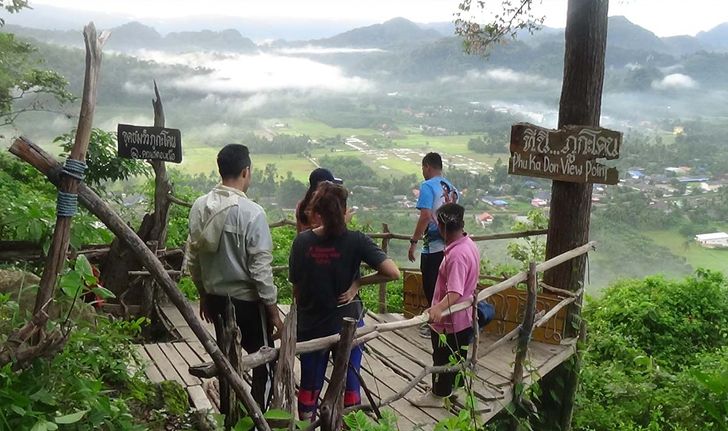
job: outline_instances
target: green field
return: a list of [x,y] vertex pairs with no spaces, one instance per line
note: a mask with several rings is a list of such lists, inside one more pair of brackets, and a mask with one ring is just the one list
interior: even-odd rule
[[[251,156],[253,164],[254,174],[256,170],[262,171],[267,164],[275,164],[281,176],[285,176],[288,171],[292,172],[293,176],[300,181],[307,182],[309,173],[315,166],[307,159],[301,156],[295,155],[254,154]],[[216,156],[219,149],[208,147],[199,147],[195,148],[187,148],[183,150],[183,161],[179,167],[186,172],[191,174],[216,172]]]
[[651,238],[658,244],[667,248],[675,255],[685,257],[690,265],[694,268],[704,268],[728,273],[728,250],[722,249],[709,249],[699,246],[692,238],[688,238],[676,231],[671,230],[665,231],[653,231],[645,232],[645,235]]
[[[270,128],[276,133],[284,134],[307,135],[312,138],[333,137],[340,134],[342,137],[357,136],[368,136],[381,134],[377,130],[361,128],[336,128],[329,126],[324,123],[319,121],[300,118],[285,118],[277,120],[266,120],[264,123],[265,126]],[[272,126],[276,123],[284,123],[286,127],[275,128]]]

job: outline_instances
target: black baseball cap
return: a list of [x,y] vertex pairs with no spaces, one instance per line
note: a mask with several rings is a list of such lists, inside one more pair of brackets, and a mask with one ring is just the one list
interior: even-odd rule
[[315,168],[311,173],[309,177],[309,184],[311,188],[318,186],[319,183],[323,181],[328,181],[332,182],[336,184],[343,184],[343,180],[339,178],[334,177],[332,173],[328,169],[322,168]]

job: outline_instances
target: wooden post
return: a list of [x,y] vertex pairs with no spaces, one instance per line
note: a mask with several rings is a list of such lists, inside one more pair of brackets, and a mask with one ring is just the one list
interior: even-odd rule
[[[240,331],[237,325],[235,309],[229,296],[226,301],[225,312],[222,316],[218,316],[218,325],[221,329],[217,342],[223,354],[229,361],[236,373],[240,374],[241,369],[240,365],[241,351],[240,339],[241,339]],[[225,415],[225,428],[229,429],[233,428],[240,418],[240,411],[238,407],[238,400],[234,391],[231,391],[231,384],[222,376],[218,376],[220,399],[220,412]]]
[[[387,313],[387,282],[382,282],[379,286],[379,296],[378,313]],[[390,238],[385,236],[382,240],[382,249],[386,254],[388,251],[388,246]],[[390,234],[388,224],[384,223],[382,225],[384,234]]]
[[288,424],[289,431],[295,429],[295,418],[296,400],[294,367],[296,350],[297,332],[297,308],[295,300],[291,305],[285,320],[283,330],[281,336],[281,342],[279,354],[274,377],[273,390],[272,408],[284,410],[290,412],[292,418]]
[[[91,189],[84,184],[80,184],[78,192],[81,203],[117,236],[123,240],[157,281],[172,302],[178,309],[185,320],[213,360],[221,375],[228,379],[233,389],[240,398],[259,431],[271,431],[265,420],[259,407],[248,390],[243,380],[220,350],[214,340],[197,317],[195,312],[177,287],[158,258],[148,248],[135,232]],[[24,138],[16,139],[9,151],[29,163],[48,177],[53,184],[58,185],[60,165],[53,157],[36,145]]]
[[[149,238],[158,241],[160,248],[165,248],[169,210],[171,203],[169,196],[172,192],[172,188],[168,178],[165,161],[152,160],[148,162],[152,165],[155,175],[155,185],[153,222]],[[154,127],[165,127],[165,116],[160,94],[155,80],[154,85],[155,98],[152,102],[154,113]]]
[[[153,169],[155,174],[154,211],[150,214],[146,213],[136,234],[144,241],[157,241],[159,249],[164,249],[166,245],[167,228],[169,211],[172,201],[170,197],[172,190],[166,169],[165,161],[150,160],[149,162]],[[110,252],[101,267],[102,277],[106,287],[117,294],[126,290],[130,286],[129,271],[139,269],[139,263],[132,252],[116,237],[111,246]],[[166,119],[160,94],[156,82],[154,82],[155,97],[152,101],[154,113],[154,127],[164,127]],[[144,296],[135,291],[131,301],[141,302]]]
[[[609,0],[569,0],[565,33],[564,77],[560,103],[558,128],[569,125],[599,126],[604,73]],[[549,227],[546,250],[547,259],[588,242],[592,189],[592,184],[553,181]],[[586,256],[574,259],[544,273],[544,282],[555,287],[575,291],[583,285]],[[573,410],[573,399],[563,399],[543,411],[556,412],[555,423],[568,431]],[[572,367],[568,372],[563,364],[550,374],[555,385],[544,388],[544,394],[561,393],[563,389],[556,386],[557,380],[565,381],[567,386],[576,384],[578,371]],[[575,301],[570,308],[566,324],[566,336],[574,336],[579,326],[578,305]]]
[[522,406],[524,362],[527,356],[528,348],[534,324],[535,316],[538,280],[537,279],[536,266],[535,262],[530,262],[527,285],[528,286],[527,297],[523,321],[518,337],[514,367],[512,378],[513,392],[513,404],[515,408],[511,424],[511,429],[515,431],[519,429],[519,422],[517,414]]
[[[80,114],[73,147],[68,158],[85,163],[87,150],[90,138],[97,95],[97,87],[100,71],[102,56],[102,48],[110,33],[104,32],[98,37],[94,24],[90,22],[84,29],[84,39],[86,50],[86,59],[84,85]],[[35,314],[40,314],[41,324],[47,320],[46,308],[52,300],[57,280],[64,264],[70,239],[70,230],[72,217],[58,215],[55,226],[47,261],[42,275],[34,309]],[[60,180],[59,193],[76,194],[78,190],[79,180],[68,175],[63,175]]]
[[[153,313],[155,297],[154,292],[156,283],[153,278],[147,276],[143,278],[142,287],[142,302],[141,300],[142,315],[151,319]],[[158,241],[147,241],[147,245],[150,251],[156,255],[158,247]]]
[[322,431],[338,431],[342,429],[344,404],[343,406],[343,394],[345,387],[346,377],[353,337],[356,330],[356,320],[351,318],[344,318],[342,324],[342,329],[340,333],[340,340],[336,346],[334,365],[329,385],[320,408],[321,424]]

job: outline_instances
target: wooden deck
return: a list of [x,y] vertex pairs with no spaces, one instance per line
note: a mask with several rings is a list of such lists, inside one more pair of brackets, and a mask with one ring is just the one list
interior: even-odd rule
[[[391,396],[402,389],[421,372],[426,365],[431,365],[431,348],[430,341],[419,336],[416,327],[384,333],[378,338],[366,343],[361,372],[365,382],[377,401]],[[171,306],[164,309],[167,317],[177,330],[180,340],[175,342],[140,345],[139,352],[148,362],[145,374],[153,381],[175,380],[187,388],[193,406],[200,409],[213,408],[203,389],[204,382],[188,373],[188,366],[211,360],[176,308]],[[478,410],[483,421],[488,421],[506,406],[512,398],[511,378],[515,354],[515,342],[510,342],[492,352],[478,362],[477,375],[473,388],[478,401]],[[428,376],[404,398],[388,406],[395,412],[400,430],[433,429],[436,422],[449,416],[451,412],[441,408],[418,408],[407,402],[429,389],[430,378]],[[545,375],[575,353],[575,339],[568,339],[558,345],[530,342],[523,383],[529,383]],[[370,313],[364,318],[367,324],[404,319],[400,315]],[[497,339],[482,335],[480,343],[481,351]],[[208,325],[210,332],[214,335],[213,325]],[[280,306],[283,313],[287,311],[287,306]],[[367,402],[366,396],[362,393],[363,402]],[[456,404],[453,409],[461,407]]]

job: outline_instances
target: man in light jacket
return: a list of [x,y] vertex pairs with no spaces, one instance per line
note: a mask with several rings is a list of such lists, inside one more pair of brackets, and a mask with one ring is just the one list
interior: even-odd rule
[[[226,299],[230,297],[235,309],[236,318],[241,334],[241,346],[249,353],[257,352],[263,345],[273,347],[273,329],[282,330],[282,324],[277,307],[277,289],[273,282],[272,264],[272,240],[264,210],[245,195],[251,182],[251,161],[247,146],[231,144],[226,146],[218,153],[217,162],[222,182],[211,191],[194,202],[189,217],[190,242],[189,271],[200,295],[200,314],[203,319],[214,323],[216,334],[220,334],[219,316],[225,317]],[[266,409],[272,394],[273,364],[265,364],[253,369],[252,395],[262,410]]]

